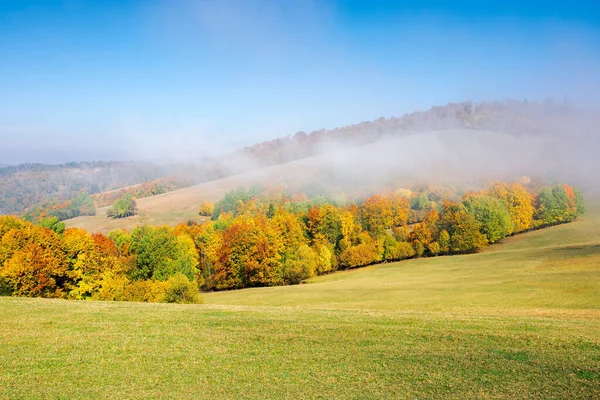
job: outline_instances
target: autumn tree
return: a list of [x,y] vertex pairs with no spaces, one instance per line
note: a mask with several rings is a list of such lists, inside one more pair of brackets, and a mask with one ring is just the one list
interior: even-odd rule
[[68,289],[65,284],[69,280],[69,276],[65,261],[60,254],[55,252],[36,243],[29,243],[22,249],[17,251],[5,265],[0,272],[0,277],[10,284],[12,288],[12,294],[16,296],[62,298],[66,296]]
[[391,202],[392,218],[392,222],[393,226],[399,226],[406,225],[408,221],[410,210],[410,203],[408,199],[404,196],[400,194],[392,194],[390,198]]
[[387,229],[391,227],[394,221],[392,209],[392,203],[390,199],[380,195],[376,195],[366,199],[364,203],[359,208],[361,221],[364,229],[368,231],[374,239],[383,235]]
[[280,256],[280,250],[281,242],[276,230],[263,219],[241,216],[234,219],[232,224],[225,229],[220,247],[218,251],[218,260],[215,266],[215,288],[220,289],[227,289],[254,286],[276,285],[282,283]]
[[520,232],[530,228],[532,224],[534,208],[532,202],[532,197],[522,185],[515,183],[509,185],[502,183],[497,183],[490,189],[490,194],[500,199],[506,206],[511,216],[513,222],[514,232]]
[[[12,294],[18,296],[41,297],[65,297],[70,289],[72,281],[68,268],[65,255],[61,248],[60,238],[55,232],[26,223],[28,224],[17,225],[2,235],[0,246],[0,279],[9,287]],[[3,221],[10,223],[10,218]]]
[[205,201],[205,203],[204,201],[200,207],[199,214],[199,215],[207,217],[211,217],[214,211],[215,207],[213,203],[209,201]]
[[340,254],[339,258],[341,267],[352,268],[371,264],[382,260],[384,256],[384,236],[374,240],[366,231],[360,234],[358,238],[358,244],[350,247],[345,250]]
[[470,215],[462,204],[447,202],[443,206],[441,214],[440,229],[445,230],[449,236],[449,251],[457,253],[467,252],[477,250],[486,246],[487,242],[485,236],[480,232],[479,225],[475,219]]

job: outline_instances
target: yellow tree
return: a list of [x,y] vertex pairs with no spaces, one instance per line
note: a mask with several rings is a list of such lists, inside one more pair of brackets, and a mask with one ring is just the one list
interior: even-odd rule
[[520,232],[530,228],[532,225],[534,211],[532,195],[520,184],[516,183],[509,185],[505,183],[501,182],[495,184],[490,190],[490,194],[502,200],[508,209],[512,219],[514,228],[514,232]]
[[204,201],[200,207],[199,214],[199,215],[207,217],[211,217],[213,213],[215,207],[213,203],[209,201],[205,201],[205,203]]
[[401,226],[407,224],[408,219],[410,211],[410,203],[408,199],[403,195],[394,193],[391,197],[391,204],[393,224],[395,226]]
[[377,238],[383,235],[387,229],[391,227],[394,221],[392,210],[392,203],[390,199],[380,195],[376,195],[366,199],[364,203],[360,207],[360,215],[363,226],[371,235],[373,238]]
[[68,287],[66,283],[70,280],[65,260],[64,255],[49,248],[33,242],[25,244],[25,247],[15,252],[12,256],[4,265],[0,272],[0,278],[4,279],[12,288],[12,294],[17,296],[40,297],[65,297]]

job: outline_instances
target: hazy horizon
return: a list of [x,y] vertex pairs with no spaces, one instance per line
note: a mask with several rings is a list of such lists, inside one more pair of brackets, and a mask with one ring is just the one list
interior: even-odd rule
[[278,2],[255,0],[196,1],[180,0],[86,2],[74,0],[57,1],[4,0],[0,2],[0,138],[0,164],[31,162],[59,163],[89,160],[193,160],[222,154],[255,143],[304,131],[336,128],[382,117],[393,117],[451,102],[513,99],[570,101],[587,108],[600,105],[600,5],[584,1],[565,4],[523,5],[517,2],[467,2],[460,5],[437,1],[409,5],[390,1],[300,1]]

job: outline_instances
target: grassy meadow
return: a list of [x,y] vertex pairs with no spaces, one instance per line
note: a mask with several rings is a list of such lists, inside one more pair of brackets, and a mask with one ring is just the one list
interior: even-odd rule
[[595,207],[577,222],[509,238],[479,254],[421,259],[379,265],[328,275],[297,286],[253,289],[205,294],[206,305],[183,305],[87,302],[0,297],[0,398],[86,398],[467,398],[600,398],[600,207]]

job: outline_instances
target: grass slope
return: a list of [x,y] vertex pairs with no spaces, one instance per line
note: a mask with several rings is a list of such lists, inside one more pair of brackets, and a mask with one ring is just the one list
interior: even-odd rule
[[206,305],[177,305],[85,302],[0,298],[0,398],[428,398],[600,398],[600,213],[597,209],[578,222],[511,238],[481,254],[406,261],[329,275],[300,286],[254,289],[206,294]]

